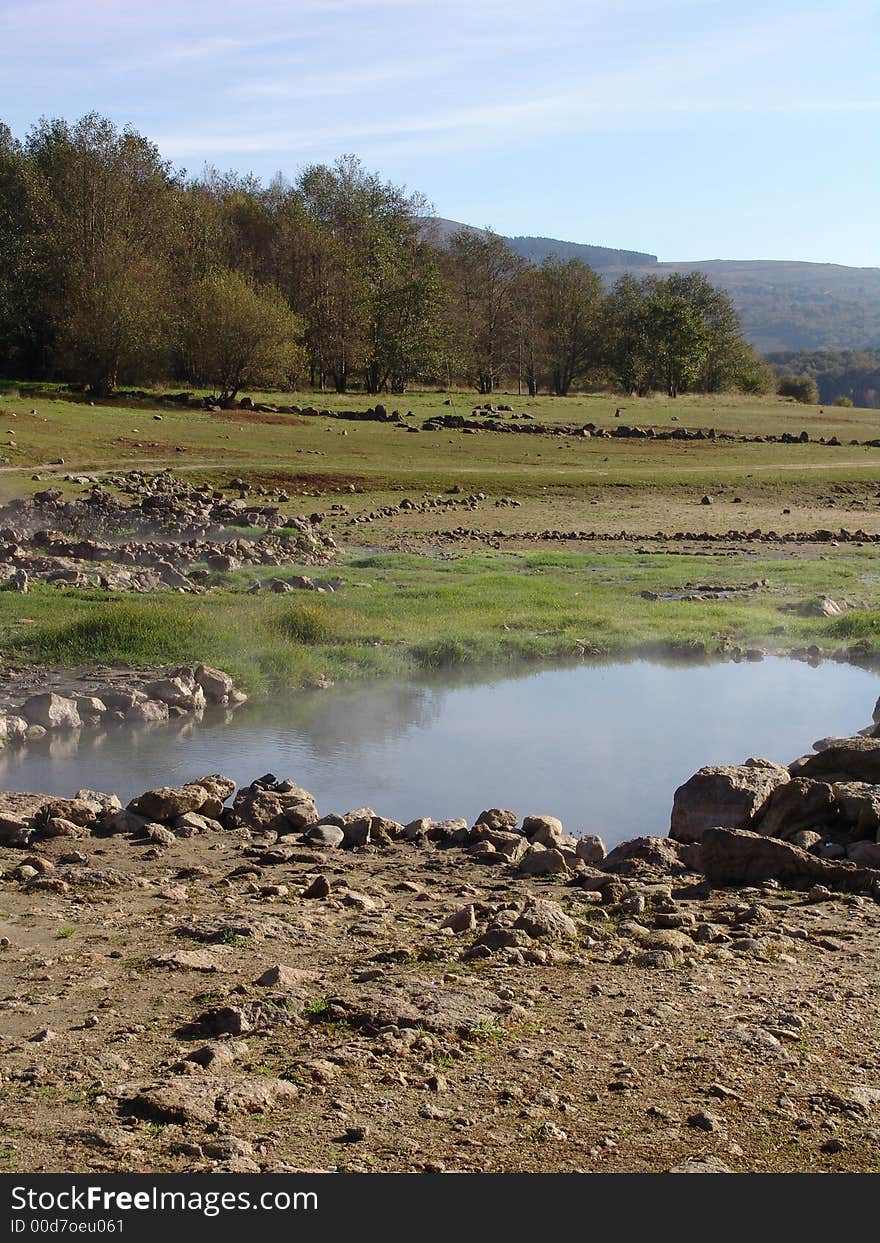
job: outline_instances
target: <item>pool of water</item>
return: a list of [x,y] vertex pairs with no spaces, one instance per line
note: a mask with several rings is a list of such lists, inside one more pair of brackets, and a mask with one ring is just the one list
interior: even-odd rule
[[243,784],[267,772],[292,779],[314,793],[322,813],[369,805],[381,814],[404,822],[420,816],[473,818],[491,805],[558,816],[570,832],[599,832],[609,845],[634,835],[666,833],[674,789],[705,763],[737,763],[754,754],[788,763],[821,736],[852,733],[869,722],[880,685],[876,673],[833,662],[816,666],[770,657],[761,663],[670,665],[642,661],[435,677],[426,681],[336,687],[247,704],[230,719],[223,714],[148,730],[88,730],[0,753],[0,786],[69,795],[81,787],[117,792],[125,800],[153,785],[174,784],[219,770]]

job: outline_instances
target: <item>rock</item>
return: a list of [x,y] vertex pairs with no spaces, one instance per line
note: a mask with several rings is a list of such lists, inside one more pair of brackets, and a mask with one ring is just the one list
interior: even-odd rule
[[684,1162],[669,1169],[669,1174],[732,1174],[734,1171],[716,1156],[712,1156],[687,1158]]
[[131,1112],[138,1116],[165,1122],[205,1125],[214,1121],[218,1116],[240,1112],[259,1113],[297,1101],[299,1094],[298,1089],[290,1081],[263,1077],[250,1079],[232,1077],[206,1080],[181,1077],[158,1082],[135,1090],[126,1102]]
[[457,934],[473,930],[477,923],[473,904],[469,904],[448,915],[441,924],[441,928],[448,928]]
[[819,779],[830,774],[844,775],[856,781],[874,784],[880,782],[880,739],[856,736],[839,741],[820,752],[807,758],[800,768],[800,775]]
[[251,786],[240,789],[233,802],[232,809],[238,819],[247,827],[257,830],[274,829],[283,833],[295,829],[305,828],[319,819],[315,800],[309,792],[289,782],[273,783],[267,787],[256,781]]
[[235,686],[232,679],[228,674],[200,663],[195,671],[195,680],[202,689],[208,701],[212,703],[223,703]]
[[176,836],[183,838],[190,838],[199,834],[208,832],[218,827],[217,822],[198,813],[188,812],[176,817],[170,822]]
[[657,837],[638,837],[622,843],[613,849],[599,864],[601,871],[608,873],[637,876],[645,872],[656,871],[666,873],[684,871],[689,864],[685,861],[693,847],[669,839]]
[[815,882],[850,891],[870,890],[873,884],[880,882],[880,872],[858,866],[853,863],[822,859],[788,842],[741,830],[712,829],[705,832],[701,840],[701,870],[713,884],[754,884],[765,880],[774,879],[791,888],[808,888]]
[[821,834],[815,831],[801,830],[797,832],[792,833],[788,840],[797,847],[807,851],[811,851],[822,844],[823,839]]
[[99,718],[107,713],[108,709],[107,706],[101,699],[94,696],[87,696],[85,697],[77,697],[75,701],[77,709],[80,715],[81,719],[90,718]]
[[205,802],[207,797],[205,789],[199,785],[188,785],[179,787],[163,787],[147,791],[128,804],[128,810],[149,820],[162,821],[171,820],[188,812],[197,812]]
[[326,876],[322,875],[318,875],[306,889],[302,892],[302,897],[308,899],[323,899],[329,897],[332,890],[330,883]]
[[547,849],[533,844],[519,862],[519,870],[526,875],[537,876],[550,875],[569,871],[565,857],[558,849]]
[[281,964],[276,964],[266,970],[255,980],[255,984],[262,987],[275,987],[283,989],[291,989],[298,988],[302,982],[302,973],[293,968],[288,967]]
[[74,700],[51,692],[33,695],[22,704],[21,715],[32,725],[37,725],[47,730],[54,729],[71,729],[81,727],[82,722]]
[[518,822],[517,814],[507,809],[494,808],[482,811],[477,818],[476,824],[482,824],[489,830],[507,831],[515,828]]
[[749,827],[753,831],[767,836],[788,838],[797,831],[819,829],[833,825],[840,816],[840,809],[836,801],[832,787],[826,783],[803,777],[795,777],[773,790],[755,815]]
[[101,814],[104,809],[100,803],[91,799],[59,799],[47,803],[42,810],[42,814],[48,818],[62,818],[79,826],[86,826],[95,822]]
[[524,930],[531,938],[569,939],[577,937],[577,926],[555,901],[531,897],[515,922],[514,927]]
[[455,986],[406,974],[378,980],[359,987],[357,991],[331,998],[331,1012],[335,1017],[346,1018],[352,1025],[368,1032],[377,1032],[386,1027],[413,1028],[435,1033],[457,1034],[465,1037],[478,1038],[481,1032],[500,1028],[518,1014],[509,1003],[502,1003],[494,992],[475,982],[469,982],[467,987]]
[[834,782],[831,787],[835,801],[845,821],[859,836],[876,838],[880,828],[880,785],[873,785],[861,782]]
[[200,786],[206,791],[210,798],[222,804],[235,792],[236,784],[232,779],[220,774],[211,774],[207,776],[198,778],[193,784]]
[[482,843],[489,846],[511,865],[519,863],[529,848],[528,840],[521,834],[507,831],[495,830],[482,830],[481,835]]
[[779,786],[790,780],[788,771],[781,766],[765,761],[732,766],[706,766],[675,791],[669,836],[681,842],[698,842],[706,830],[714,828],[745,829],[767,797]]
[[42,828],[42,835],[47,838],[63,838],[79,839],[89,836],[89,830],[83,826],[72,821],[57,816],[53,816],[48,818]]
[[151,841],[163,847],[169,847],[175,845],[177,840],[175,834],[168,829],[159,824],[148,824],[145,828],[145,836]]
[[590,865],[600,864],[606,856],[606,850],[605,845],[601,837],[594,835],[585,835],[577,839],[575,850],[577,858]]
[[880,870],[880,845],[872,841],[862,840],[851,843],[847,849],[847,858],[854,863]]
[[310,827],[306,835],[306,839],[310,845],[320,848],[332,849],[340,847],[346,838],[342,829],[335,825],[319,823]]
[[564,830],[561,821],[554,817],[545,815],[526,816],[523,821],[522,831],[532,844],[536,843],[549,847],[558,847],[561,843],[564,836]]
[[125,711],[125,721],[132,724],[158,724],[169,720],[169,710],[168,705],[156,700],[147,699],[135,703]]

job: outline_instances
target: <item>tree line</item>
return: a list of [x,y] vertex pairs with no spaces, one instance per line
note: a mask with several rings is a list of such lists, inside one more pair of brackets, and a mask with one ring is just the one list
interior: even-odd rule
[[104,396],[120,385],[175,379],[233,396],[244,386],[404,392],[412,384],[469,385],[484,395],[514,384],[520,392],[567,394],[576,387],[610,385],[628,393],[707,391],[735,388],[758,393],[772,386],[772,376],[744,338],[730,298],[699,274],[620,279],[610,290],[582,260],[552,257],[535,267],[490,230],[463,229],[440,244],[424,197],[383,180],[351,156],[263,184],[253,177],[207,169],[195,179],[174,168],[148,139],[93,113],[75,122],[42,120],[20,141],[0,122],[0,374],[21,379],[62,379]]

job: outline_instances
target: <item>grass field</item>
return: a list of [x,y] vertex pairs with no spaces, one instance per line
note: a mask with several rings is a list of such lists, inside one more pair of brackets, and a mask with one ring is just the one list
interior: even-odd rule
[[[737,542],[715,546],[553,543],[534,537],[547,529],[651,535],[760,529],[786,533],[823,528],[880,531],[880,450],[846,444],[880,435],[878,411],[797,406],[777,399],[699,398],[629,400],[593,396],[529,399],[494,397],[545,421],[614,425],[618,407],[623,421],[644,426],[707,428],[749,435],[809,431],[811,438],[838,436],[841,446],[647,441],[460,432],[408,434],[391,425],[306,417],[88,404],[9,394],[0,397],[0,499],[26,493],[51,480],[76,495],[83,485],[64,481],[65,474],[171,467],[191,479],[223,486],[234,476],[301,494],[304,512],[339,501],[351,507],[332,527],[341,546],[342,590],[330,596],[247,595],[251,572],[215,577],[205,595],[132,596],[37,587],[26,598],[0,592],[0,640],[6,664],[152,663],[202,658],[227,668],[253,688],[314,682],[317,678],[390,674],[467,661],[574,656],[585,648],[604,653],[653,645],[816,645],[834,652],[858,640],[873,648],[880,630],[880,575],[871,545]],[[409,499],[448,494],[456,487],[487,494],[477,510],[398,514],[353,527],[349,518]],[[436,413],[468,413],[479,400],[467,394],[422,393],[385,401],[420,420]],[[786,610],[826,593],[853,606],[843,618],[804,618]],[[765,578],[768,585],[715,599],[645,600],[642,592],[679,594],[703,585],[742,588]],[[301,394],[274,399],[337,409],[366,409],[372,399]],[[480,531],[486,538],[443,539],[457,526]],[[518,507],[495,507],[501,497],[519,501]],[[497,550],[489,537],[504,530]]]

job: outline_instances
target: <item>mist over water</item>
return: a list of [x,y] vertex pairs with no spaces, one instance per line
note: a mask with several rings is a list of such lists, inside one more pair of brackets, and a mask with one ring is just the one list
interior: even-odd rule
[[772,657],[759,664],[670,665],[646,662],[448,674],[417,682],[375,683],[304,692],[243,706],[228,723],[224,714],[147,730],[87,730],[0,753],[0,786],[68,795],[83,787],[115,792],[126,800],[154,785],[177,784],[218,770],[244,784],[267,772],[293,779],[315,794],[321,813],[369,805],[378,813],[404,822],[420,816],[474,818],[491,805],[558,816],[570,832],[599,832],[609,845],[637,834],[666,834],[674,789],[705,763],[739,763],[752,754],[788,763],[822,736],[852,733],[869,723],[880,686],[876,673],[832,662],[816,667]]

